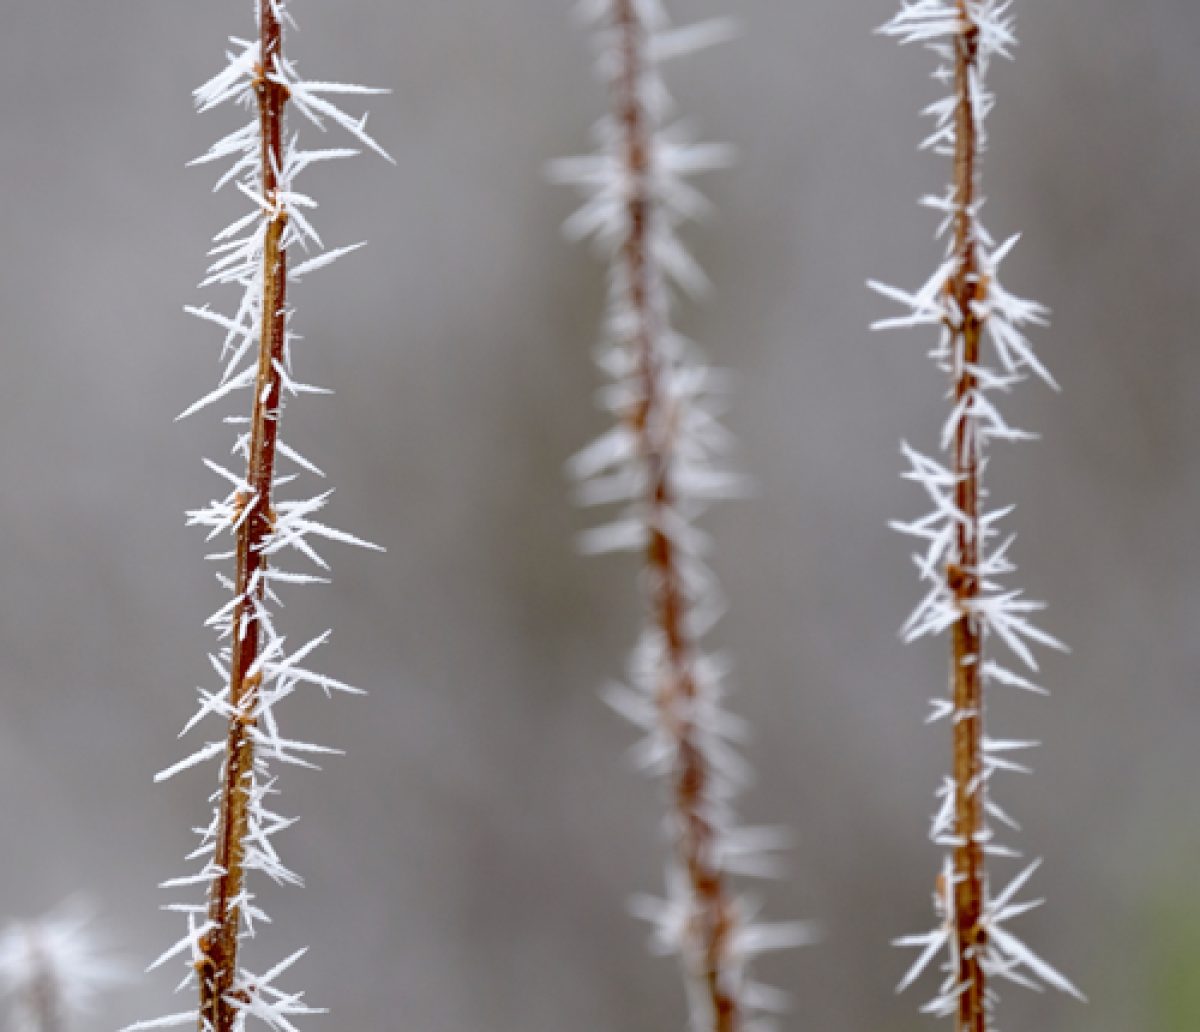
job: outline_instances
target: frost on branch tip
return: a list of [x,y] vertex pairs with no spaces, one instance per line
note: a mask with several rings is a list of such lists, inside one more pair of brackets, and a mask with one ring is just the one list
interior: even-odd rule
[[[186,513],[188,525],[204,528],[215,549],[207,557],[221,566],[216,578],[231,596],[207,621],[219,640],[210,660],[218,687],[198,689],[200,705],[180,736],[212,717],[221,724],[223,733],[157,775],[160,781],[222,756],[221,783],[210,822],[200,829],[192,872],[164,883],[164,887],[204,889],[209,901],[174,903],[165,908],[184,915],[188,932],[151,966],[182,960],[186,973],[180,988],[198,983],[223,1014],[216,1028],[207,1011],[191,1010],[131,1026],[142,1030],[188,1024],[215,1032],[240,1032],[251,1015],[278,1032],[293,1032],[292,1018],[317,1012],[273,983],[301,957],[302,950],[259,975],[245,968],[235,946],[268,920],[241,874],[255,869],[278,883],[301,884],[275,850],[274,836],[295,821],[274,811],[278,764],[314,767],[314,760],[338,750],[288,738],[279,725],[277,705],[302,687],[354,694],[359,690],[314,670],[308,661],[329,632],[296,646],[275,626],[279,586],[324,582],[327,563],[317,548],[323,541],[378,548],[317,519],[333,492],[288,498],[278,492],[302,475],[324,476],[319,467],[282,440],[278,427],[287,398],[326,391],[300,380],[294,371],[287,287],[363,245],[326,248],[310,218],[317,202],[295,187],[300,174],[312,164],[354,156],[357,148],[306,149],[284,123],[283,106],[291,104],[302,120],[322,131],[336,126],[360,146],[392,160],[366,130],[367,117],[348,114],[328,97],[388,92],[340,83],[305,80],[282,52],[283,26],[295,27],[284,0],[257,0],[263,39],[232,39],[224,69],[193,93],[200,113],[225,105],[247,112],[248,121],[221,139],[192,164],[227,163],[215,188],[233,186],[250,204],[245,214],[215,236],[204,286],[234,287],[238,296],[230,310],[189,306],[188,312],[217,327],[223,336],[218,384],[180,415],[181,419],[238,394],[254,413],[225,416],[234,433],[231,463],[204,462],[223,484],[223,493],[204,507]],[[236,963],[215,963],[227,934]],[[235,858],[227,868],[217,861],[219,839]],[[297,555],[303,567],[295,571],[280,564]],[[218,911],[226,917],[224,926],[212,918]]]
[[[927,590],[901,631],[906,642],[954,630],[955,654],[950,698],[933,699],[929,722],[948,720],[956,729],[973,725],[976,772],[967,782],[947,776],[940,791],[930,838],[948,851],[934,899],[939,925],[934,931],[897,940],[922,951],[898,988],[906,988],[945,949],[944,980],[937,996],[923,1009],[938,1015],[958,1014],[960,1027],[990,1027],[996,977],[1036,988],[1046,985],[1079,996],[1075,987],[1010,932],[1007,922],[1039,904],[1013,901],[1039,864],[1030,864],[997,895],[992,896],[983,857],[1020,855],[996,839],[995,826],[1018,826],[988,795],[992,777],[997,771],[1029,772],[1010,755],[1037,743],[991,739],[982,729],[987,688],[997,685],[1044,693],[1034,682],[982,654],[997,640],[1031,673],[1037,670],[1034,646],[1064,647],[1033,622],[1042,607],[1005,582],[1015,568],[1009,556],[1013,535],[1001,533],[1000,522],[1012,507],[987,510],[982,480],[991,441],[1024,441],[1034,437],[1006,422],[992,399],[1031,375],[1057,388],[1024,332],[1029,325],[1045,325],[1046,309],[1009,293],[1000,282],[1000,265],[1018,241],[1016,235],[998,247],[981,221],[978,162],[987,147],[986,118],[995,103],[985,79],[992,57],[1010,57],[1015,43],[1009,0],[905,0],[899,13],[878,31],[902,41],[924,43],[941,61],[934,78],[952,88],[949,95],[925,108],[935,127],[921,146],[955,160],[956,179],[943,195],[922,199],[943,218],[937,235],[947,241],[945,261],[921,287],[912,292],[873,282],[869,286],[908,311],[874,323],[874,329],[938,326],[940,337],[931,356],[953,385],[953,407],[942,429],[940,444],[951,460],[944,463],[903,444],[909,467],[904,476],[922,487],[932,508],[924,517],[892,526],[921,542],[914,561]],[[980,689],[978,708],[960,711],[957,691],[960,677]],[[967,992],[983,992],[982,1012],[965,1013],[962,1002]],[[978,910],[956,912],[960,890],[978,902]],[[962,978],[977,963],[984,991]],[[979,897],[967,885],[982,883]],[[965,927],[973,937],[959,943]]]
[[725,407],[726,377],[708,366],[699,350],[671,327],[671,309],[676,292],[699,293],[708,282],[677,236],[680,224],[707,214],[709,203],[690,181],[694,175],[730,164],[730,148],[697,142],[673,117],[673,106],[660,75],[660,63],[721,41],[733,33],[725,18],[675,29],[659,0],[588,0],[581,9],[595,23],[599,70],[612,95],[611,111],[593,131],[599,148],[591,156],[559,160],[549,168],[552,180],[576,186],[586,199],[563,227],[569,239],[591,238],[610,263],[608,306],[597,362],[610,379],[601,399],[616,424],[571,460],[569,467],[583,505],[621,504],[619,517],[583,536],[586,552],[630,551],[642,555],[646,623],[630,660],[628,685],[609,689],[607,701],[645,734],[633,753],[640,768],[662,779],[671,803],[665,829],[673,850],[665,899],[636,898],[633,910],[653,923],[655,951],[677,955],[685,976],[694,1032],[732,1032],[760,1027],[763,1014],[784,1008],[785,995],[750,980],[746,965],[757,953],[812,941],[809,924],[759,924],[749,901],[730,892],[731,876],[770,876],[777,870],[774,854],[788,839],[780,830],[738,828],[731,804],[751,775],[736,748],[747,737],[744,723],[725,709],[727,662],[703,649],[701,640],[720,616],[723,601],[705,560],[710,542],[694,522],[713,501],[739,494],[741,481],[726,465],[731,441],[719,418]]

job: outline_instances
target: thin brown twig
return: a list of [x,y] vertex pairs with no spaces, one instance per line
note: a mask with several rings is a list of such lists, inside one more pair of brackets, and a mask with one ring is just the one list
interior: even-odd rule
[[[932,356],[950,375],[954,407],[944,429],[943,447],[951,452],[948,468],[904,444],[911,469],[905,477],[922,484],[935,510],[916,522],[895,524],[896,529],[924,541],[923,552],[914,557],[930,590],[906,622],[902,635],[909,641],[951,630],[951,699],[934,699],[933,721],[950,717],[953,725],[953,774],[931,828],[932,839],[950,851],[935,891],[939,926],[929,933],[901,937],[896,943],[923,950],[899,985],[911,985],[944,946],[948,951],[941,988],[925,1009],[940,1015],[954,1015],[958,1032],[987,1032],[995,1004],[995,982],[1002,977],[1037,988],[1041,983],[1081,997],[1077,989],[1006,927],[1007,922],[1038,904],[1012,902],[1041,861],[1031,863],[1000,892],[992,895],[985,865],[988,852],[1016,854],[993,841],[987,815],[1013,823],[988,797],[989,783],[997,769],[1025,769],[998,755],[1034,743],[990,740],[985,734],[985,692],[989,684],[1044,691],[983,652],[988,640],[1001,640],[1030,671],[1038,670],[1030,645],[1064,647],[1032,622],[1028,614],[1043,607],[1000,581],[1016,569],[1007,554],[1009,542],[987,549],[1005,510],[983,511],[984,452],[990,440],[1017,441],[1031,436],[1008,424],[986,396],[1034,375],[1056,386],[1021,329],[1026,323],[1045,325],[1045,308],[1008,292],[998,283],[999,267],[1017,239],[995,246],[980,219],[980,159],[985,148],[984,121],[993,99],[985,80],[990,58],[1010,55],[1016,40],[1006,0],[904,0],[900,12],[879,31],[905,42],[922,42],[942,59],[936,76],[951,83],[952,94],[926,109],[938,123],[925,145],[954,160],[949,195],[927,201],[947,214],[951,234],[946,263],[914,294],[872,281],[871,286],[909,309],[909,315],[875,322],[874,328],[941,325],[941,339]],[[986,329],[993,361],[982,355]]]
[[220,872],[210,883],[208,918],[212,928],[200,943],[201,957],[197,964],[200,996],[199,1025],[201,1032],[231,1032],[237,1009],[230,1000],[237,968],[237,955],[249,801],[253,769],[253,728],[261,673],[252,673],[259,654],[260,630],[257,610],[264,600],[267,560],[262,550],[273,529],[272,493],[282,385],[280,370],[286,339],[287,252],[282,243],[287,217],[278,201],[278,172],[283,166],[283,122],[288,90],[269,76],[282,57],[283,31],[271,2],[259,0],[261,58],[253,85],[258,102],[262,160],[262,196],[268,205],[264,246],[259,353],[246,481],[252,494],[244,500],[237,537],[237,565],[229,700],[234,713],[230,720],[222,778],[214,862]]
[[697,906],[687,938],[696,946],[684,960],[708,996],[713,1032],[737,1032],[741,1025],[736,976],[729,970],[734,913],[715,850],[715,834],[706,811],[712,775],[697,736],[694,714],[697,691],[694,669],[694,646],[688,637],[689,607],[676,547],[666,532],[676,500],[672,488],[672,413],[660,381],[661,346],[660,271],[654,268],[649,237],[655,202],[651,181],[649,131],[639,87],[643,77],[645,30],[631,0],[619,0],[613,11],[623,68],[615,80],[617,109],[629,189],[627,204],[628,235],[622,248],[636,328],[633,341],[641,395],[627,416],[648,474],[644,500],[649,530],[645,559],[648,575],[646,586],[652,621],[663,641],[665,654],[656,699],[662,723],[675,738],[677,755],[672,788],[676,852]]
[[[953,897],[960,995],[957,1018],[958,1032],[987,1032],[987,984],[983,965],[988,937],[982,921],[986,893],[983,844],[984,800],[982,629],[971,605],[980,594],[980,452],[974,420],[962,417],[957,423],[954,445],[955,504],[961,515],[957,530],[957,561],[947,569],[947,580],[962,615],[953,627],[955,832]],[[982,300],[973,218],[978,170],[977,126],[971,87],[978,54],[978,29],[972,22],[967,0],[959,0],[959,13],[967,28],[955,39],[955,151],[954,160],[956,273],[946,286],[959,317],[953,352],[954,397],[957,405],[966,404],[976,391],[982,323],[976,312],[976,302]]]

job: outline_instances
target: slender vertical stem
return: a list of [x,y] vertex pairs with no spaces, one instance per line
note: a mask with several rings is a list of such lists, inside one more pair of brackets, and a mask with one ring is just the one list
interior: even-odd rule
[[241,898],[243,891],[245,846],[254,757],[250,730],[254,724],[260,673],[254,670],[260,647],[258,608],[263,601],[267,561],[262,550],[275,522],[271,502],[280,406],[282,363],[286,336],[286,251],[282,245],[287,218],[277,200],[279,170],[283,167],[283,125],[287,88],[269,79],[282,56],[282,29],[271,0],[258,0],[261,56],[254,83],[261,132],[262,196],[267,205],[263,255],[259,356],[246,479],[251,495],[242,498],[237,540],[236,606],[234,610],[229,700],[234,713],[229,725],[219,804],[219,818],[214,860],[219,873],[211,880],[208,915],[212,928],[202,943],[203,958],[200,963],[200,1032],[230,1032],[236,1011],[229,998],[236,972]]
[[33,1021],[36,1032],[62,1032],[63,1028],[60,985],[53,964],[42,943],[39,930],[31,925],[26,933],[28,947],[30,974],[23,991],[24,998],[22,1002]]
[[737,1032],[741,1025],[736,981],[729,964],[734,917],[715,849],[715,831],[706,812],[712,776],[698,740],[695,713],[697,690],[694,668],[695,649],[688,630],[690,601],[684,588],[678,552],[667,531],[676,500],[671,485],[673,417],[660,380],[660,352],[664,321],[661,275],[652,257],[651,234],[656,211],[650,159],[650,131],[640,89],[645,70],[645,30],[630,0],[619,0],[613,11],[622,64],[616,83],[616,101],[628,187],[627,206],[628,235],[623,244],[622,257],[635,324],[633,343],[641,395],[628,414],[647,473],[644,502],[650,530],[646,553],[648,599],[653,623],[662,640],[663,657],[656,700],[661,719],[676,743],[677,756],[672,785],[676,852],[696,906],[687,935],[691,947],[684,959],[690,974],[703,988],[710,1008],[712,1032]]
[[[952,630],[951,705],[938,698],[934,718],[953,717],[953,779],[931,826],[933,840],[952,851],[938,880],[937,909],[941,925],[928,935],[905,937],[900,944],[926,947],[900,984],[903,989],[921,974],[943,944],[949,949],[947,976],[928,1011],[955,1016],[957,1032],[987,1032],[995,1003],[995,986],[987,982],[999,973],[1035,988],[1040,982],[1079,996],[1077,988],[1006,929],[1003,923],[1030,908],[1010,901],[1038,865],[1033,862],[992,899],[986,862],[991,834],[987,812],[1011,824],[988,800],[988,783],[995,769],[1013,765],[989,754],[1033,743],[991,742],[985,734],[985,686],[995,684],[1041,689],[982,654],[993,631],[1030,670],[1038,669],[1028,645],[1063,646],[1032,623],[1027,614],[1042,607],[998,582],[1014,569],[1003,545],[988,555],[986,544],[1004,510],[983,513],[984,451],[990,439],[1017,440],[1029,436],[1007,424],[986,395],[989,390],[1003,390],[1032,374],[1056,386],[1021,330],[1026,323],[1044,324],[1046,309],[1004,291],[998,280],[1000,264],[1015,240],[995,248],[980,219],[980,165],[986,142],[982,125],[993,98],[984,80],[991,57],[1008,55],[1016,40],[1008,0],[903,0],[900,12],[880,30],[905,42],[923,42],[940,57],[938,77],[952,80],[952,95],[928,109],[938,123],[929,145],[953,157],[953,178],[947,198],[934,203],[948,212],[952,232],[946,261],[922,290],[911,294],[873,282],[872,286],[910,308],[909,317],[879,321],[874,327],[941,323],[941,339],[933,357],[951,373],[953,406],[942,445],[950,450],[950,468],[904,445],[912,469],[906,476],[922,484],[936,508],[926,518],[897,528],[925,542],[916,559],[931,589],[904,626],[908,641]],[[989,363],[982,354],[984,326],[995,354]]]
[[981,923],[985,893],[984,853],[981,838],[984,812],[982,638],[979,620],[971,605],[980,595],[980,459],[977,429],[969,408],[977,387],[981,322],[974,309],[981,285],[975,249],[974,212],[978,166],[976,115],[971,87],[978,54],[978,29],[972,22],[966,0],[959,0],[958,7],[965,29],[955,40],[956,148],[954,161],[956,273],[948,285],[959,318],[954,345],[954,397],[959,412],[954,443],[955,503],[961,518],[957,528],[957,559],[946,572],[961,614],[953,629],[955,834],[953,897],[960,987],[957,1027],[961,1032],[985,1032],[987,1026],[985,973],[982,967],[986,946],[986,932]]

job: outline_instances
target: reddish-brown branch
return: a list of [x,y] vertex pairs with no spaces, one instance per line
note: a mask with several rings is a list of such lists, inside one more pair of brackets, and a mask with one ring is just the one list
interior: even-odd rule
[[253,761],[251,733],[261,672],[250,673],[259,654],[260,630],[256,610],[263,600],[267,561],[262,550],[273,528],[272,492],[281,395],[280,365],[284,356],[286,328],[286,252],[282,241],[287,219],[277,203],[278,173],[283,164],[283,123],[287,89],[269,79],[282,55],[282,29],[269,0],[259,0],[261,59],[254,82],[261,130],[262,195],[269,206],[263,252],[263,281],[259,356],[246,479],[251,493],[241,504],[244,509],[237,535],[236,606],[234,610],[229,702],[236,712],[230,722],[222,779],[214,863],[221,872],[210,884],[208,917],[212,927],[200,944],[202,956],[197,965],[200,987],[200,1032],[230,1032],[237,1009],[230,1002],[236,972],[240,908],[237,902],[243,891],[245,850]]
[[650,128],[639,89],[645,70],[645,31],[630,0],[619,0],[614,9],[622,62],[616,85],[616,100],[629,187],[627,202],[628,233],[622,252],[630,303],[637,319],[633,342],[641,394],[627,417],[638,438],[639,453],[648,470],[645,503],[650,531],[646,557],[650,614],[664,651],[656,700],[660,716],[677,746],[677,760],[672,779],[676,854],[688,881],[696,910],[686,934],[689,941],[682,958],[689,976],[702,982],[711,1011],[711,1032],[738,1032],[741,1020],[735,975],[730,965],[733,912],[715,852],[715,832],[706,813],[712,777],[695,722],[696,685],[693,647],[688,630],[690,600],[685,590],[676,547],[666,531],[675,502],[671,483],[672,413],[660,379],[662,325],[661,272],[654,267],[649,237],[655,202],[650,180]]
[[[981,835],[984,826],[982,637],[980,623],[971,606],[980,595],[980,456],[974,418],[962,412],[954,439],[955,503],[963,518],[957,529],[957,561],[947,569],[947,579],[962,613],[953,629],[955,835],[953,898],[960,986],[957,1026],[959,1032],[987,1032],[986,975],[981,964],[988,940],[982,922],[985,893],[984,853]],[[977,264],[973,209],[976,198],[978,143],[970,83],[978,57],[978,30],[971,22],[966,0],[959,0],[960,18],[969,28],[955,40],[956,148],[954,163],[956,274],[947,286],[961,322],[954,329],[954,396],[959,404],[976,390],[982,324],[973,307],[984,290]]]

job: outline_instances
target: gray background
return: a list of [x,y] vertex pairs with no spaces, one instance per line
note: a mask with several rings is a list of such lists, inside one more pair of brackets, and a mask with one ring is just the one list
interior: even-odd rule
[[[252,949],[253,968],[312,944],[291,982],[333,1013],[304,1027],[407,1032],[675,1032],[686,1019],[673,965],[649,955],[624,899],[662,883],[657,792],[622,760],[635,735],[599,702],[596,689],[621,671],[639,619],[632,560],[579,558],[571,540],[599,516],[571,507],[561,466],[603,427],[589,355],[604,301],[600,262],[558,234],[576,199],[542,180],[547,159],[582,152],[605,99],[568,3],[548,0],[296,0],[291,50],[309,76],[392,87],[370,103],[373,131],[399,165],[367,157],[307,175],[327,242],[371,244],[295,291],[301,374],[338,392],[291,406],[285,433],[337,486],[330,522],[388,546],[384,556],[330,546],[334,585],[291,592],[284,626],[293,636],[335,628],[319,667],[371,691],[366,699],[297,698],[283,711],[293,733],[346,749],[319,774],[285,770],[281,808],[304,818],[279,844],[308,887],[263,893],[277,922]],[[901,481],[900,437],[930,451],[946,404],[924,333],[871,335],[868,322],[896,311],[863,287],[868,277],[915,288],[938,260],[933,217],[915,201],[944,182],[945,162],[918,152],[933,56],[871,34],[895,9],[891,0],[678,0],[677,18],[734,13],[744,36],[669,71],[683,113],[741,151],[740,165],[705,182],[719,214],[686,236],[717,286],[681,323],[740,378],[729,423],[757,493],[708,517],[731,610],[714,638],[736,656],[737,707],[758,729],[748,753],[760,777],[742,813],[796,830],[787,879],[763,889],[768,915],[821,921],[825,943],[770,959],[761,972],[796,997],[784,1029],[917,1031],[931,982],[894,997],[908,958],[888,940],[928,927],[937,853],[925,838],[933,791],[950,758],[945,726],[923,727],[927,698],[943,688],[945,642],[902,647],[895,632],[921,593],[905,542],[885,522],[922,512],[920,491]],[[218,334],[181,313],[183,304],[227,300],[198,290],[208,238],[244,207],[239,197],[210,195],[213,170],[183,167],[238,117],[192,114],[189,91],[218,69],[226,36],[252,33],[250,0],[4,0],[0,50],[0,333],[0,572],[0,913],[29,917],[79,889],[99,901],[101,928],[141,967],[181,932],[155,883],[181,873],[216,774],[211,765],[156,788],[151,775],[185,754],[175,737],[209,676],[204,618],[223,598],[182,515],[220,490],[199,459],[224,455],[230,435],[211,412],[176,425],[174,416],[216,382]],[[1032,888],[1050,901],[1016,927],[1094,1000],[1005,991],[1003,1029],[1195,1029],[1187,973],[1200,970],[1200,691],[1200,551],[1195,546],[1200,487],[1196,277],[1200,264],[1200,7],[1192,0],[1023,0],[1017,63],[997,66],[987,219],[998,236],[1025,233],[1006,270],[1009,288],[1050,305],[1055,323],[1036,340],[1064,391],[1024,385],[1004,410],[1043,441],[996,450],[991,482],[996,502],[1016,502],[1018,584],[1051,606],[1043,624],[1074,650],[1044,658],[1051,699],[996,697],[996,733],[1043,739],[1034,778],[1003,780],[998,795],[1025,825],[1018,844],[1047,859]],[[86,1027],[106,1028],[182,1008],[162,971],[115,993]]]

